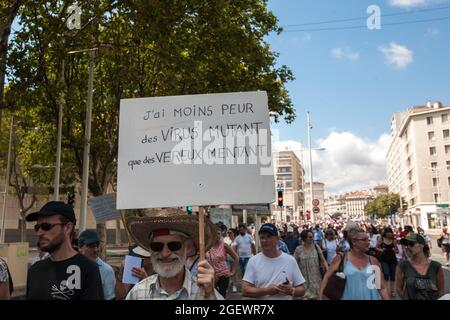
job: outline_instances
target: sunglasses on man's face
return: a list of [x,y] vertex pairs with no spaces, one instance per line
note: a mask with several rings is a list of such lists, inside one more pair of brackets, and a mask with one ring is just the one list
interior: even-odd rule
[[412,247],[417,243],[413,242],[407,242],[406,241],[405,246]]
[[56,223],[54,224],[48,223],[44,222],[46,223],[36,224],[34,227],[35,232],[38,232],[41,228],[43,231],[47,231],[51,230],[54,226],[59,225],[65,225],[68,223]]
[[180,250],[182,246],[182,242],[176,241],[172,241],[170,242],[165,243],[163,242],[154,242],[150,243],[150,249],[155,252],[161,252],[163,249],[165,244],[166,245],[170,251],[176,251]]

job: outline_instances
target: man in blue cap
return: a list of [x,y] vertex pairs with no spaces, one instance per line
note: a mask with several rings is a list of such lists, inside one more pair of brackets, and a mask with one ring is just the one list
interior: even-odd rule
[[79,246],[79,252],[85,256],[96,262],[99,268],[102,284],[104,296],[106,300],[111,300],[115,299],[115,274],[113,268],[108,264],[99,258],[99,252],[100,238],[95,230],[85,230],[80,234],[78,242]]
[[26,298],[32,300],[104,300],[99,269],[96,263],[85,257],[73,249],[71,240],[73,236],[76,223],[74,211],[72,206],[61,201],[50,201],[37,212],[30,213],[25,217],[28,222],[36,221],[34,228],[42,249],[50,254],[50,258],[35,263],[28,271]]
[[259,235],[262,252],[251,258],[248,263],[242,282],[242,290],[243,296],[259,299],[282,300],[291,300],[295,297],[300,297],[304,295],[305,291],[304,285],[305,281],[301,273],[298,265],[295,259],[290,255],[280,251],[277,246],[278,238],[278,230],[274,224],[267,223],[262,225],[259,231]]

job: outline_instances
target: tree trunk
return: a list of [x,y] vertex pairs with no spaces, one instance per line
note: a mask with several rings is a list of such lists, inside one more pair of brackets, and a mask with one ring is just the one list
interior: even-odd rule
[[106,251],[107,239],[107,235],[106,224],[104,223],[99,223],[96,225],[96,229],[99,237],[102,242],[99,248],[99,256],[102,260],[106,261]]
[[23,217],[19,220],[20,222],[20,226],[21,238],[20,236],[21,242],[27,242],[27,230],[26,221]]
[[116,245],[120,245],[122,243],[121,236],[121,222],[120,218],[118,219],[116,219],[116,232],[115,243]]

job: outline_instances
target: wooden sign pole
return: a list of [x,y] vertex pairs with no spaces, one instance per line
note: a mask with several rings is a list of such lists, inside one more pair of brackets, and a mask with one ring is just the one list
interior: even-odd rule
[[[205,255],[206,257],[205,250],[205,208],[200,206],[199,209],[199,217],[198,215],[199,221],[199,247],[200,261],[206,260],[205,259]],[[205,297],[205,291],[203,287],[200,288],[200,293],[202,297]]]

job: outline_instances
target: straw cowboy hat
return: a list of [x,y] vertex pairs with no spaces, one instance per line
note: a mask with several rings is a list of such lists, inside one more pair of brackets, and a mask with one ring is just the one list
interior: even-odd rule
[[[138,245],[148,251],[151,251],[150,246],[150,238],[155,230],[167,229],[183,233],[192,239],[198,251],[199,248],[199,227],[198,216],[189,214],[186,212],[179,209],[167,208],[168,209],[152,210],[148,216],[140,217],[130,217],[127,222],[127,227],[131,235],[131,236]],[[215,230],[214,226],[208,218],[205,218],[205,248],[207,252],[212,247],[215,237]]]

